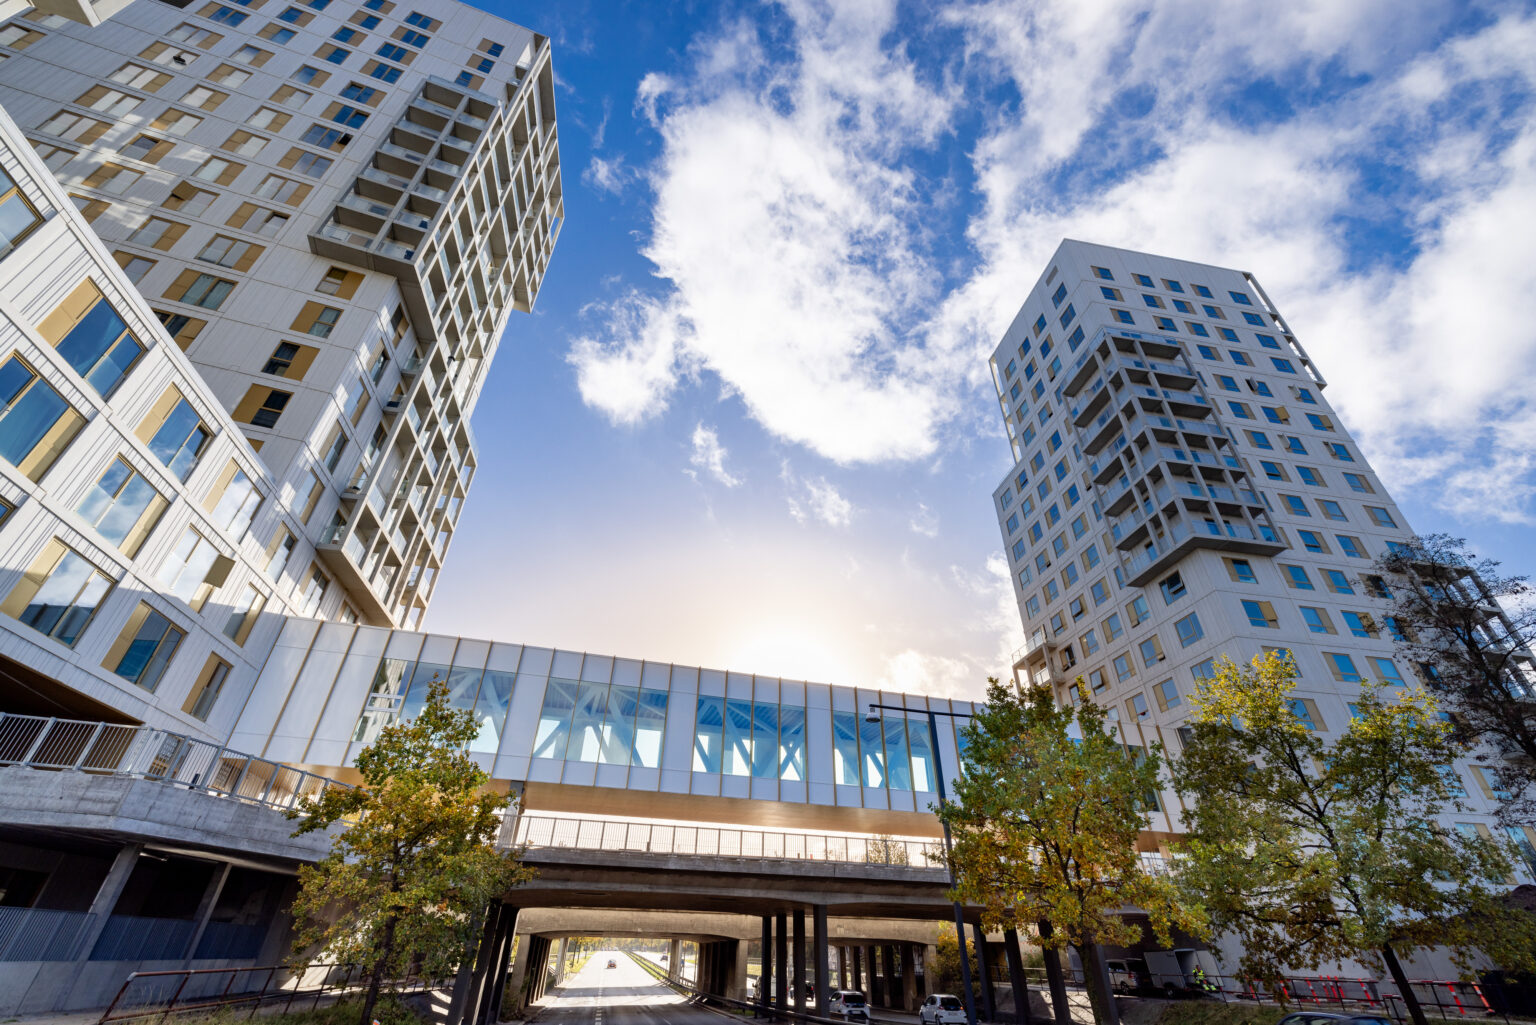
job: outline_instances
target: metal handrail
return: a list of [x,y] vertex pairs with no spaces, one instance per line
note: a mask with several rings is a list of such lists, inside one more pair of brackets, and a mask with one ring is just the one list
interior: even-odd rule
[[16,766],[44,770],[68,770],[153,780],[279,810],[296,809],[305,799],[318,799],[328,788],[352,789],[351,785],[284,764],[229,750],[229,748],[155,727],[0,712],[0,766]]
[[537,848],[616,851],[777,860],[806,860],[943,870],[942,844],[937,841],[869,836],[770,831],[527,815],[519,816],[512,838],[503,838],[504,845]]

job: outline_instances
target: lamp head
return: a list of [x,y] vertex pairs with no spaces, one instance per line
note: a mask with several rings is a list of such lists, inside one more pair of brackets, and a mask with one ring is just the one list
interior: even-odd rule
[[872,723],[880,721],[880,716],[876,707],[873,703],[869,706],[869,710],[864,721]]

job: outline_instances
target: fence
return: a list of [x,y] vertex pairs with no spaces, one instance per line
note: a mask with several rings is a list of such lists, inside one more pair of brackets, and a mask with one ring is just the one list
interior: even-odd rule
[[158,728],[4,713],[0,713],[0,764],[52,770],[72,770],[155,780],[280,810],[297,807],[303,800],[317,798],[329,788],[349,786],[287,765],[231,751],[224,747]]
[[943,870],[942,844],[931,841],[898,838],[762,831],[523,815],[517,822],[513,842],[518,846],[765,859],[802,860],[902,866]]
[[[336,1000],[358,992],[367,979],[356,965],[312,964],[300,971],[281,965],[244,968],[195,969],[131,973],[96,1024],[154,1018],[164,1019],[175,1014],[210,1011],[217,1008],[248,1007],[248,1018],[265,1006],[283,1005],[284,1014],[295,1006],[315,1008],[324,1000]],[[390,982],[385,988],[398,993],[428,988],[438,981],[411,976]]]

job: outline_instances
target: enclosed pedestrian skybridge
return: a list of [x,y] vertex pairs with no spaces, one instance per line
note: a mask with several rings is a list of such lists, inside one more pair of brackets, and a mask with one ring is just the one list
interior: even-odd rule
[[[436,634],[294,619],[287,622],[229,737],[229,747],[347,779],[352,760],[386,723],[418,712],[434,676],[447,683],[454,706],[474,710],[482,728],[470,748],[499,784],[523,788],[525,809],[879,835],[936,837],[937,771],[953,776],[963,754],[956,721],[974,708],[967,702]],[[937,751],[931,738],[929,712],[937,712]],[[870,719],[870,704],[895,706]]]

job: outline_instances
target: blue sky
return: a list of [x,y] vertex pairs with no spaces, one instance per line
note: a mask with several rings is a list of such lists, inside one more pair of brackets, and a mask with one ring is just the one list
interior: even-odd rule
[[1461,534],[1517,572],[1536,571],[1536,334],[1525,308],[1536,289],[1536,12],[1530,4],[1364,0],[1299,3],[979,0],[943,5],[783,3],[485,3],[487,9],[552,37],[567,219],[534,315],[514,315],[476,417],[482,465],[426,625],[435,630],[828,681],[977,695],[1022,638],[988,498],[1009,460],[985,360],[1057,242],[1067,236],[1248,269],[1257,274],[1330,380],[1329,395],[1419,531]]

